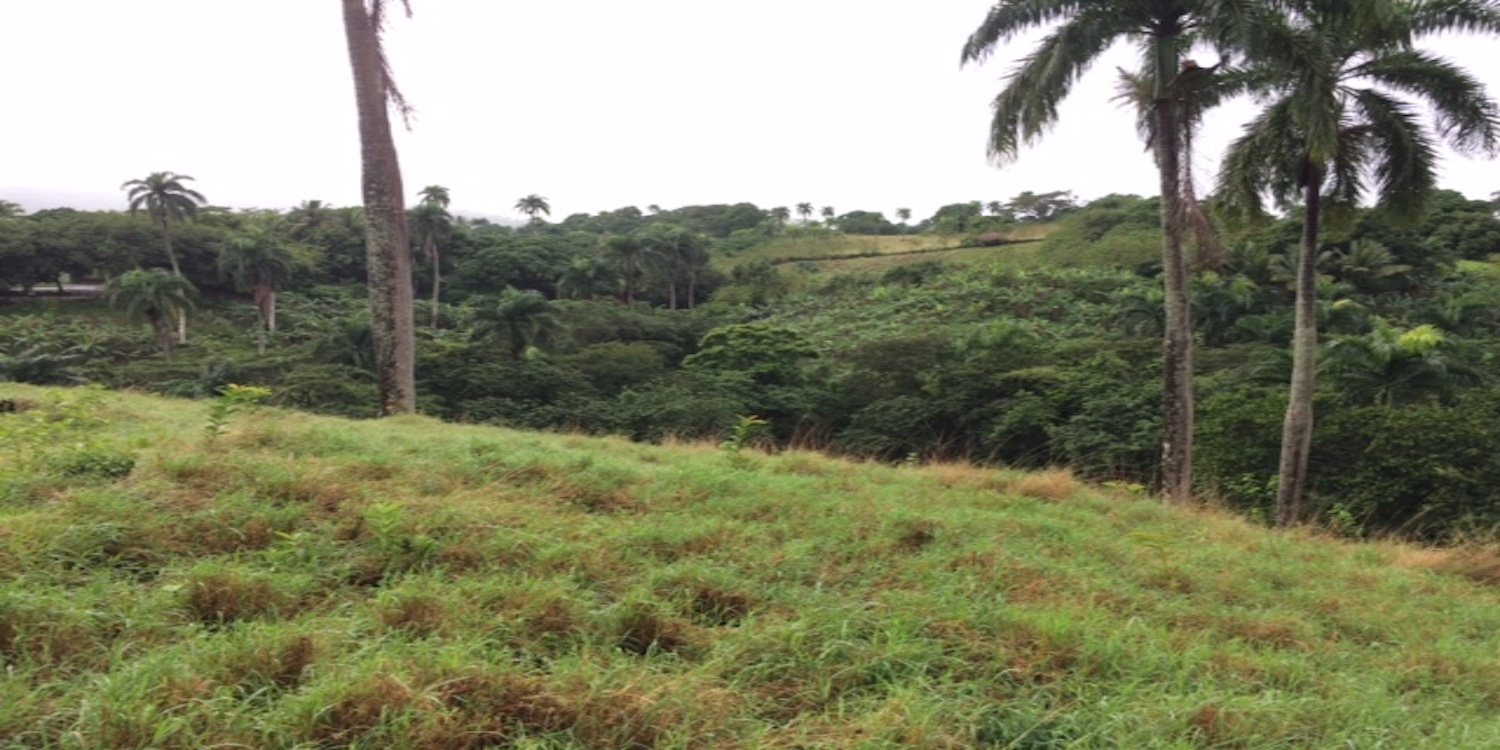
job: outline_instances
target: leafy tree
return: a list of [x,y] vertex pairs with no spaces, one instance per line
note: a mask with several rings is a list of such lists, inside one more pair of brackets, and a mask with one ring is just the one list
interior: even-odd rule
[[911,219],[912,211],[910,208],[897,208],[895,213],[899,221],[901,221],[903,225],[907,223]]
[[[393,106],[406,118],[412,111],[397,86],[383,48],[382,36],[390,3],[386,0],[342,0],[344,28],[352,69],[360,132],[367,272],[380,416],[415,412],[415,341],[411,263],[401,172],[388,117],[388,108]],[[409,0],[401,0],[403,8],[410,14]]]
[[886,235],[897,234],[901,231],[898,226],[891,223],[882,213],[869,211],[851,211],[836,218],[837,225],[844,233],[862,235]]
[[[221,247],[218,263],[221,274],[232,279],[239,290],[252,292],[262,332],[272,334],[276,332],[277,290],[288,282],[294,270],[295,262],[286,245],[272,233],[260,227],[251,227]],[[257,347],[262,354],[265,350],[265,336],[257,335]]]
[[[121,189],[127,191],[130,212],[134,213],[144,208],[161,231],[165,251],[174,274],[182,276],[181,267],[173,245],[172,225],[192,218],[197,214],[199,206],[208,201],[201,193],[186,187],[183,183],[193,181],[192,177],[164,171],[152,173],[143,179],[130,180],[122,184]],[[178,343],[186,343],[187,336],[185,311],[181,311],[178,320]]]
[[436,329],[438,325],[441,282],[442,277],[441,268],[440,241],[449,236],[453,228],[453,217],[445,207],[446,189],[431,186],[423,191],[424,196],[430,190],[436,188],[443,191],[441,199],[425,196],[420,203],[409,212],[411,225],[414,234],[421,238],[421,253],[430,265],[432,277],[431,306],[429,328]]
[[[1308,482],[1318,345],[1317,314],[1318,261],[1325,210],[1348,216],[1372,179],[1380,207],[1394,215],[1416,218],[1435,187],[1437,136],[1463,151],[1494,152],[1500,140],[1500,108],[1487,96],[1481,83],[1459,67],[1408,45],[1413,35],[1467,23],[1464,18],[1500,30],[1500,16],[1485,3],[1456,0],[1438,5],[1380,4],[1381,13],[1357,18],[1319,3],[1305,2],[1275,23],[1261,23],[1249,79],[1270,102],[1227,153],[1220,178],[1221,193],[1230,208],[1251,216],[1260,212],[1265,193],[1286,207],[1301,202],[1303,226],[1296,273],[1296,316],[1290,396],[1284,425],[1276,511],[1276,522],[1287,525],[1299,521]],[[1418,112],[1403,97],[1420,98],[1436,115],[1436,133],[1421,123]]]
[[984,205],[986,210],[991,216],[1000,216],[1004,214],[1005,208],[1001,202],[997,201],[991,201]]
[[170,320],[182,318],[192,307],[196,290],[186,278],[160,269],[141,270],[136,269],[111,279],[104,289],[111,305],[123,309],[129,317],[143,316],[151,326],[154,336],[164,355],[170,359],[174,346]]
[[24,209],[20,204],[7,200],[0,200],[0,219],[14,218],[22,216],[26,213]]
[[532,224],[540,223],[540,215],[550,216],[550,205],[546,198],[536,194],[530,194],[516,201],[514,208],[528,216]]
[[1006,0],[993,6],[982,23],[969,37],[960,55],[963,63],[980,63],[1001,45],[1032,29],[1048,29],[1046,36],[1007,78],[1005,86],[995,100],[989,151],[999,164],[1015,159],[1020,148],[1042,137],[1058,119],[1058,106],[1081,75],[1118,40],[1133,41],[1149,68],[1144,75],[1153,85],[1150,111],[1156,123],[1151,145],[1158,168],[1162,201],[1162,262],[1167,313],[1163,345],[1163,396],[1162,487],[1169,502],[1189,502],[1192,488],[1193,382],[1192,324],[1188,294],[1188,271],[1184,248],[1184,199],[1180,113],[1174,85],[1184,68],[1184,55],[1196,40],[1215,43],[1228,39],[1232,30],[1247,27],[1245,15],[1257,4],[1246,2],[1225,3],[1214,0],[1164,0],[1160,2],[1060,0]]

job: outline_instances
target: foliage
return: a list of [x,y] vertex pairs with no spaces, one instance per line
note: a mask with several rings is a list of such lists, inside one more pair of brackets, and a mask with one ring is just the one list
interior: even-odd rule
[[239,412],[252,408],[270,398],[272,394],[271,389],[231,384],[222,389],[209,405],[207,421],[204,426],[205,442],[211,445],[227,431],[232,417]]

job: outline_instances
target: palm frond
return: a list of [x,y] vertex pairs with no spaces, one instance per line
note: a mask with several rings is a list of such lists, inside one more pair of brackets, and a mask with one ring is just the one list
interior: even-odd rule
[[1380,56],[1350,71],[1386,87],[1425,100],[1433,110],[1437,133],[1456,150],[1465,153],[1482,153],[1494,155],[1500,142],[1500,108],[1488,95],[1483,83],[1463,69],[1437,56],[1418,50],[1408,50]]
[[1006,0],[995,5],[988,12],[984,21],[969,37],[962,49],[961,65],[973,62],[978,63],[988,59],[996,47],[1010,41],[1016,36],[1029,30],[1047,26],[1070,16],[1090,4],[1076,0]]
[[1370,144],[1380,155],[1373,168],[1380,205],[1398,217],[1412,217],[1424,210],[1426,197],[1436,188],[1436,149],[1420,122],[1415,108],[1377,91],[1363,90],[1352,101],[1370,127]]
[[1000,163],[1013,160],[1022,146],[1031,144],[1053,127],[1058,118],[1058,107],[1075,83],[1122,32],[1121,19],[1118,15],[1091,7],[1052,32],[1006,77],[1006,85],[993,102],[994,116],[992,122],[989,150],[992,159]]

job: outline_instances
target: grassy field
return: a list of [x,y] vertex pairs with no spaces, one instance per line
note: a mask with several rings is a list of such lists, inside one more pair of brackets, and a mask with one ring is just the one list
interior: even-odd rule
[[[879,259],[888,256],[900,258],[900,262],[910,262],[923,259],[930,254],[937,257],[958,249],[964,240],[963,236],[923,235],[850,235],[811,231],[801,234],[787,234],[745,252],[720,261],[726,269],[751,261],[764,260],[777,263],[805,261],[818,263],[841,259]],[[1054,224],[1024,224],[1013,227],[1005,232],[1013,241],[1029,242],[1044,239],[1054,228]]]
[[1483,548],[1440,551],[1264,530],[1222,513],[1168,509],[1126,488],[1087,488],[1061,472],[1022,474],[951,465],[879,466],[796,452],[773,454],[703,445],[662,446],[446,424],[419,417],[357,423],[266,409],[211,416],[209,403],[1,384],[0,444],[0,747],[11,748],[1227,748],[1477,748],[1500,746],[1500,562]]

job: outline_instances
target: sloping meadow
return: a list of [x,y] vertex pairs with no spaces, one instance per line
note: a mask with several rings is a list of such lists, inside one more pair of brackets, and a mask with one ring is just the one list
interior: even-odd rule
[[1061,472],[1022,474],[952,465],[892,466],[702,445],[654,445],[453,425],[416,417],[357,423],[269,409],[242,410],[209,426],[207,403],[91,391],[51,391],[3,384],[0,388],[0,748],[180,748],[217,747],[580,748],[1460,748],[1500,746],[1500,609],[1482,553],[1334,541],[1308,533],[1274,533],[1221,514],[1171,510],[1126,488],[1088,488]]

